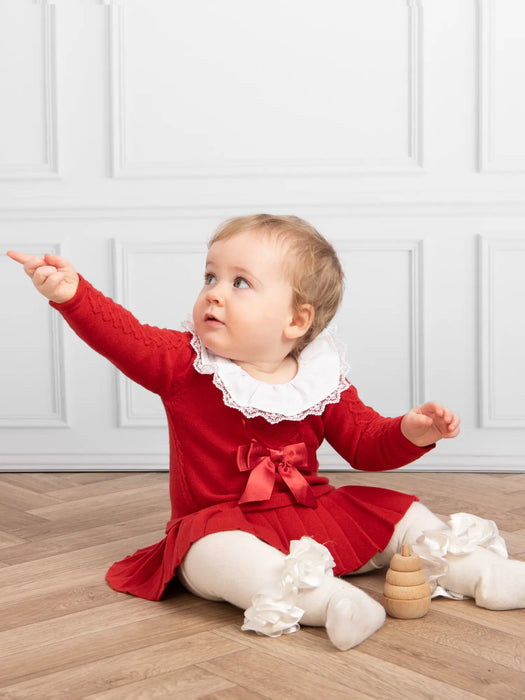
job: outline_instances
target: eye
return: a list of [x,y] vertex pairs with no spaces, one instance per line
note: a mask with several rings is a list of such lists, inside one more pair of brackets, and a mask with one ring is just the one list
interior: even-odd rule
[[250,288],[250,284],[243,278],[241,277],[237,277],[234,281],[233,286],[238,289],[245,289]]
[[204,278],[205,285],[209,285],[213,284],[216,280],[215,274],[207,272],[209,273],[205,273]]

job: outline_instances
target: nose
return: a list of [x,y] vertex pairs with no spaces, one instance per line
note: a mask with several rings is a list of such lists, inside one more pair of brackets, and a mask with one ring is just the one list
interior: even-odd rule
[[207,302],[221,306],[224,304],[224,294],[222,289],[219,284],[209,285],[206,290],[205,297]]

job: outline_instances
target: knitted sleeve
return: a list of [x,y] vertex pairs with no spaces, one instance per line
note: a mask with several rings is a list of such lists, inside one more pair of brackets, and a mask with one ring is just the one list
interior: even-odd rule
[[379,471],[396,469],[417,459],[434,447],[434,445],[422,448],[416,446],[403,436],[400,428],[402,417],[392,418],[383,417],[373,409],[367,406],[361,401],[355,388],[351,385],[341,396],[340,401],[327,407],[323,415],[326,439],[334,448],[353,468],[365,471]]
[[189,334],[171,330],[162,329],[142,324],[128,311],[98,291],[81,276],[78,289],[75,295],[70,301],[62,303],[49,302],[51,306],[58,310],[75,333],[91,347],[109,360],[128,377],[148,389],[161,395],[166,395],[180,383],[182,375],[191,368],[194,353],[189,344]]

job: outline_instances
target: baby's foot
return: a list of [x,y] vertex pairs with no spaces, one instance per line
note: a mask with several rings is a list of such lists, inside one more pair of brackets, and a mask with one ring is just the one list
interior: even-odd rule
[[352,586],[352,591],[340,591],[332,597],[327,607],[326,626],[327,633],[332,643],[340,650],[345,651],[359,644],[375,632],[383,625],[386,615],[383,607],[358,588]]

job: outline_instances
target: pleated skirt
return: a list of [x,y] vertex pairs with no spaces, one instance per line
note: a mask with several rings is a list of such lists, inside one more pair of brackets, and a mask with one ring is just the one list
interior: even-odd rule
[[360,568],[376,554],[384,549],[390,540],[395,526],[418,497],[391,490],[364,486],[345,486],[332,489],[317,498],[317,507],[310,507],[297,504],[248,510],[233,502],[209,507],[169,523],[166,536],[162,541],[140,550],[111,566],[106,578],[113,589],[151,600],[160,600],[168,584],[176,575],[176,570],[193,543],[206,535],[222,531],[241,530],[252,534],[288,555],[291,541],[307,536],[326,546],[330,551],[336,563],[334,570],[336,576],[352,573]]

